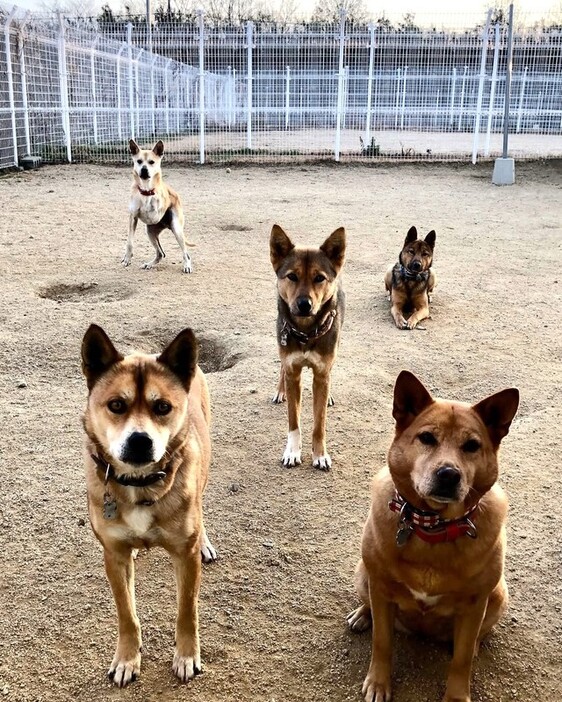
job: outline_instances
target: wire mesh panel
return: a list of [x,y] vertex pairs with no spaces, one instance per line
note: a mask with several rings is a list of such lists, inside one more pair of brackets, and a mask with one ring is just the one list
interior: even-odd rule
[[[502,16],[491,11],[476,24],[460,17],[443,19],[442,28],[424,19],[393,24],[383,19],[372,25],[352,23],[342,14],[339,22],[291,24],[207,22],[202,14],[182,23],[165,14],[147,30],[146,23],[128,18],[101,22],[52,16],[43,18],[0,8],[0,167],[15,165],[24,154],[38,155],[47,161],[66,160],[125,161],[130,136],[145,145],[164,138],[169,158],[189,162],[229,161],[239,159],[262,161],[320,158],[350,161],[446,159],[475,160],[477,156],[493,157],[500,153],[503,128],[508,31]],[[562,156],[562,26],[548,21],[519,23],[514,38],[512,86],[509,111],[510,151],[515,157]]]

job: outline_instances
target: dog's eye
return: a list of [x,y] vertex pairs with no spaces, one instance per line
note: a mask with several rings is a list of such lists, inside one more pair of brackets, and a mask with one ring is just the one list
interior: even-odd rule
[[147,162],[151,165],[154,165],[155,161],[154,163],[154,160],[150,160]]
[[408,252],[408,254],[413,255],[415,255],[415,251],[413,249],[409,249]]
[[162,416],[166,415],[170,412],[172,408],[171,404],[163,400],[159,400],[154,403],[153,408],[156,415]]
[[137,163],[140,164],[142,164],[142,159],[137,159]]
[[428,257],[430,255],[429,252],[423,252],[423,254],[421,254],[425,257]]
[[475,439],[468,439],[462,446],[462,451],[469,453],[473,453],[477,452],[480,448],[480,442]]
[[323,274],[319,274],[315,276],[313,280],[314,283],[320,283],[326,280],[326,278]]
[[298,278],[296,274],[292,272],[288,274],[287,273],[287,278],[292,281],[294,282],[298,282]]
[[422,444],[429,446],[434,446],[438,444],[436,437],[430,432],[425,431],[419,434],[418,438]]
[[125,413],[127,409],[127,405],[123,400],[119,399],[114,399],[109,401],[107,406],[110,411],[115,414],[121,414]]

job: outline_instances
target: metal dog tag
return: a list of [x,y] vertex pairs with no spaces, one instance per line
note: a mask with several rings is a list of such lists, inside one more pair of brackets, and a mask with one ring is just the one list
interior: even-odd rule
[[104,519],[110,520],[115,518],[117,513],[117,503],[114,497],[110,493],[106,492],[104,493],[103,514]]
[[398,529],[396,533],[396,542],[399,547],[401,547],[405,545],[413,532],[413,528],[412,525],[404,522],[401,522]]
[[286,330],[284,330],[281,332],[280,339],[280,345],[283,346],[287,346],[288,340],[288,334]]

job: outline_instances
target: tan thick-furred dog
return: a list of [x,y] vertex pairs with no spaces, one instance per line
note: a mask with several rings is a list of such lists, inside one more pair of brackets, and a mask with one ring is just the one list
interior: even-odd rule
[[326,447],[326,407],[334,403],[330,393],[331,369],[336,359],[343,320],[345,299],[340,274],[344,264],[346,244],[345,230],[341,228],[334,231],[319,248],[297,248],[280,226],[274,224],[270,238],[270,258],[277,277],[278,302],[277,337],[281,368],[279,387],[272,401],[279,403],[287,399],[289,427],[286,448],[282,459],[284,466],[294,466],[301,463],[301,442],[300,421],[301,399],[301,373],[304,366],[311,367],[313,371],[313,404],[314,424],[312,442],[313,467],[328,471],[332,463]]
[[361,631],[373,623],[371,663],[363,687],[366,702],[388,702],[391,698],[391,665],[393,632],[395,620],[406,630],[453,641],[454,651],[443,702],[470,702],[470,681],[472,661],[480,641],[499,619],[507,607],[508,595],[504,577],[505,525],[508,505],[506,495],[497,483],[498,471],[497,452],[502,439],[507,433],[518,406],[519,394],[516,389],[506,389],[473,405],[434,399],[414,375],[403,370],[395,384],[393,414],[396,421],[395,437],[388,454],[388,468],[381,471],[373,481],[371,511],[364,528],[361,559],[356,571],[356,585],[363,604],[348,616],[348,623],[353,630]]
[[[413,329],[422,321],[430,316],[429,304],[431,300],[430,296],[436,284],[436,276],[432,267],[436,236],[435,230],[430,231],[424,239],[418,239],[416,227],[412,226],[408,232],[397,263],[389,267],[385,275],[385,285],[391,305],[391,314],[398,329]],[[409,315],[407,319],[404,315]]]
[[93,531],[103,547],[106,573],[112,589],[118,616],[118,644],[108,673],[115,684],[123,688],[139,674],[141,659],[141,629],[135,607],[133,549],[161,546],[168,551],[173,561],[177,584],[177,618],[173,670],[182,682],[192,678],[201,668],[198,626],[198,597],[201,574],[201,560],[214,560],[217,555],[206,534],[202,514],[202,498],[207,479],[211,450],[209,433],[210,407],[206,379],[197,365],[197,342],[191,329],[184,330],[157,357],[138,353],[123,357],[100,327],[92,324],[85,334],[82,346],[82,365],[89,391],[87,407],[84,417],[86,478],[89,516]]
[[122,262],[125,267],[130,265],[133,255],[133,240],[139,218],[146,225],[148,237],[155,250],[155,258],[141,266],[145,269],[152,269],[165,255],[159,240],[160,232],[169,228],[175,236],[182,253],[183,273],[192,273],[192,262],[186,247],[192,245],[186,243],[184,235],[184,213],[179,195],[163,181],[161,173],[161,160],[165,145],[159,140],[151,150],[142,150],[132,138],[128,144],[133,160],[133,181],[129,206],[129,230],[126,249]]

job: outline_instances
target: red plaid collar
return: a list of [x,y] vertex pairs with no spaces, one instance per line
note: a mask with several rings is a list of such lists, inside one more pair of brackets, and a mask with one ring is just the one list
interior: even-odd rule
[[144,196],[151,196],[155,195],[155,189],[148,190],[144,190],[139,187],[141,186],[137,186],[140,193]]
[[413,533],[423,541],[430,543],[441,543],[454,541],[461,536],[466,535],[473,539],[477,537],[476,527],[471,519],[478,507],[479,501],[458,519],[448,520],[442,519],[437,512],[418,510],[405,500],[396,490],[395,496],[388,504],[390,510],[400,515],[396,538],[397,546],[403,546]]

